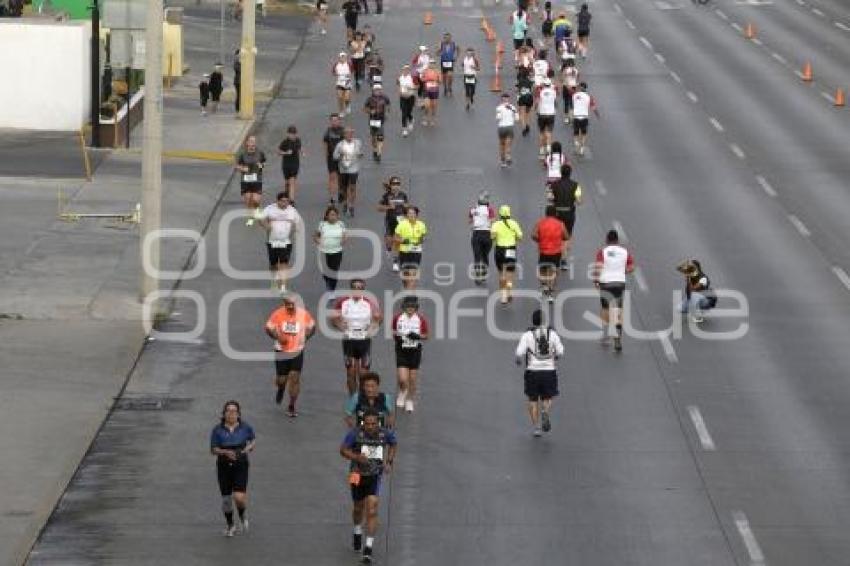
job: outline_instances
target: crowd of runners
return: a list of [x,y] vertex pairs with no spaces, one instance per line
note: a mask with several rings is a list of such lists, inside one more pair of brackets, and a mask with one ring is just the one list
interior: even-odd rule
[[[298,416],[298,399],[307,343],[316,332],[318,322],[292,290],[289,273],[295,238],[309,234],[322,259],[322,274],[326,290],[334,294],[329,323],[340,332],[345,374],[344,436],[339,455],[350,463],[348,479],[352,497],[353,547],[366,563],[372,561],[381,479],[392,469],[398,440],[394,431],[398,417],[415,413],[423,345],[429,338],[429,321],[421,311],[416,293],[423,251],[429,230],[401,176],[388,176],[376,210],[384,216],[384,244],[387,268],[398,275],[405,296],[389,322],[364,279],[347,280],[345,292],[337,287],[348,231],[346,224],[358,208],[358,177],[369,146],[373,162],[379,163],[390,138],[411,136],[417,126],[437,128],[440,100],[452,101],[457,80],[463,85],[463,108],[474,108],[483,61],[473,46],[460,47],[449,32],[442,34],[438,46],[414,45],[409,60],[397,69],[385,68],[376,33],[360,19],[369,2],[349,0],[340,5],[345,24],[344,45],[330,63],[333,111],[322,137],[327,174],[327,203],[321,223],[309,231],[296,208],[300,162],[305,155],[296,125],[290,126],[277,149],[285,182],[273,203],[262,205],[263,171],[268,158],[250,136],[236,161],[248,226],[259,225],[265,233],[273,289],[282,293],[282,304],[263,325],[275,351],[275,400],[292,420]],[[485,119],[494,120],[498,167],[513,166],[513,146],[529,136],[536,116],[536,145],[541,173],[539,183],[545,214],[532,226],[524,228],[513,215],[510,202],[495,203],[488,190],[481,190],[467,212],[471,236],[473,284],[484,287],[491,276],[491,255],[498,281],[499,304],[508,309],[512,303],[518,248],[528,234],[537,246],[541,303],[554,302],[560,273],[570,270],[571,244],[583,192],[573,173],[587,151],[590,116],[600,114],[582,71],[590,50],[591,13],[584,3],[574,15],[551,4],[520,0],[507,21],[513,42],[512,63],[515,89],[498,94],[494,112]],[[216,458],[227,536],[248,528],[246,505],[249,454],[254,448],[254,430],[241,420],[239,403],[228,400],[210,443]],[[515,348],[517,363],[525,367],[524,387],[533,437],[551,431],[551,402],[558,394],[556,362],[565,350],[561,339],[547,324],[548,314],[544,307],[531,313],[531,326]],[[623,346],[622,309],[627,277],[636,267],[616,230],[610,230],[592,262],[592,282],[600,290],[601,318],[606,324],[601,344],[620,352]],[[371,368],[371,344],[386,323],[395,343],[396,388],[393,396]],[[679,267],[685,277],[688,296],[682,310],[709,308],[708,280],[697,261]],[[346,117],[359,110],[368,118],[369,141],[364,143]],[[329,5],[323,0],[317,2],[317,23],[320,34],[327,34]],[[394,81],[399,100],[391,101],[384,87]],[[398,125],[390,130],[386,124],[397,103]]]

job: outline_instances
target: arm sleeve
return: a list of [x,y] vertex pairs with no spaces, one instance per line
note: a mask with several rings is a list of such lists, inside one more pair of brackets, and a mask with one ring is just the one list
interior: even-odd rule
[[385,438],[388,445],[394,446],[397,444],[397,440],[395,432],[391,430],[387,430]]
[[626,268],[629,269],[633,269],[634,267],[634,258],[630,251],[628,252],[626,264]]
[[425,317],[420,314],[419,316],[421,323],[421,330],[424,336],[429,334],[429,325],[428,321]]
[[250,442],[251,442],[255,441],[256,437],[253,427],[251,425],[245,424],[246,430],[246,439]]
[[556,355],[560,357],[564,354],[564,348],[563,343],[559,335],[553,331],[551,333],[552,344],[553,343]]
[[342,447],[350,449],[353,449],[355,445],[356,435],[356,430],[349,430],[346,434],[342,442]]

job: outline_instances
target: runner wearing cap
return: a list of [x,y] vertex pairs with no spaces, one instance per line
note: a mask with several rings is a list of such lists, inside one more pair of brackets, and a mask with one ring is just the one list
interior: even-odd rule
[[436,126],[436,118],[440,88],[441,77],[437,70],[435,61],[430,61],[427,68],[421,76],[420,79],[424,86],[425,102],[425,113],[422,122],[423,125]]
[[414,56],[411,62],[413,70],[413,74],[414,80],[417,86],[417,94],[419,98],[420,108],[425,108],[425,96],[424,83],[422,79],[422,76],[428,68],[431,58],[426,45],[420,45],[417,52]]
[[469,209],[469,224],[471,228],[471,243],[473,254],[473,280],[476,285],[483,285],[486,281],[489,264],[489,257],[492,246],[491,226],[495,216],[495,211],[490,202],[489,192],[485,190],[479,193],[476,204]]
[[552,132],[554,127],[556,110],[558,98],[558,94],[556,89],[549,77],[545,77],[543,81],[536,100],[537,116],[537,121],[539,132],[539,155],[541,160],[544,160],[551,150],[551,144]]
[[366,101],[364,105],[364,111],[367,113],[369,120],[371,143],[373,154],[373,159],[377,162],[381,162],[382,151],[384,140],[384,124],[387,112],[389,112],[390,99],[383,92],[383,88],[380,82],[373,85],[372,94]]
[[416,98],[416,82],[411,72],[411,65],[405,64],[402,68],[401,72],[397,80],[397,84],[399,91],[399,101],[401,117],[402,132],[402,136],[406,137],[409,132],[413,130],[414,125],[413,110],[415,106]]
[[417,390],[418,371],[421,364],[422,350],[422,342],[429,338],[429,327],[427,319],[418,312],[419,305],[416,296],[406,296],[403,301],[401,312],[397,313],[392,320],[392,328],[395,341],[395,347],[398,387],[396,406],[410,412],[414,412],[414,401]]
[[500,275],[499,284],[501,296],[500,302],[503,306],[512,300],[511,291],[513,287],[513,281],[517,258],[517,245],[523,236],[520,224],[511,217],[511,207],[503,204],[499,209],[499,219],[491,224],[491,235],[495,246],[494,253],[494,260]]

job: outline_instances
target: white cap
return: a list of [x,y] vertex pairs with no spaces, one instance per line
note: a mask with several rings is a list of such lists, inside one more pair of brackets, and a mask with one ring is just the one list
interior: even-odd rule
[[347,53],[345,52],[340,52],[339,55],[339,57],[347,56]]
[[426,46],[422,45],[420,45],[419,48],[420,51],[426,51],[429,49]]
[[543,79],[543,85],[546,86],[551,86],[552,84],[552,82],[548,77]]

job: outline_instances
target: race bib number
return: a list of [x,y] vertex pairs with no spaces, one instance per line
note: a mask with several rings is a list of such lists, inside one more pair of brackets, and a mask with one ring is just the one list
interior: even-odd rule
[[347,331],[348,338],[352,340],[363,340],[367,338],[367,333],[366,329],[362,328],[352,328]]
[[453,62],[451,61],[443,61],[442,63],[442,67],[445,69],[451,69],[453,66]]
[[425,85],[427,90],[434,90],[438,89],[438,83],[435,81],[427,81]]
[[369,460],[383,461],[384,457],[384,449],[383,445],[371,446],[365,445],[361,445],[361,454],[365,455]]
[[298,326],[299,326],[297,322],[285,322],[283,326],[282,330],[284,334],[293,335],[298,334]]
[[402,348],[409,349],[413,349],[418,347],[419,345],[419,341],[417,340],[413,340],[407,337],[403,337],[402,342]]
[[505,258],[508,259],[516,259],[516,249],[506,249],[505,252]]
[[258,174],[256,173],[245,173],[243,176],[243,182],[249,183],[250,182],[257,182],[258,180]]
[[288,246],[289,244],[285,242],[279,241],[270,241],[270,246],[275,249],[284,248]]
[[382,121],[378,119],[370,119],[369,122],[370,127],[376,128],[380,128],[382,124]]
[[344,88],[349,88],[351,80],[348,76],[346,76],[338,78],[337,82],[337,86]]
[[373,75],[373,82],[376,83],[382,83],[382,76],[380,75]]
[[464,82],[467,84],[475,84],[477,78],[473,75],[469,75],[464,78]]

